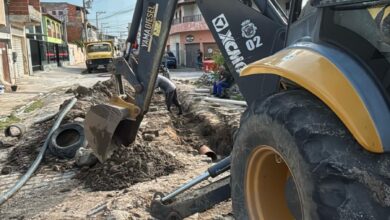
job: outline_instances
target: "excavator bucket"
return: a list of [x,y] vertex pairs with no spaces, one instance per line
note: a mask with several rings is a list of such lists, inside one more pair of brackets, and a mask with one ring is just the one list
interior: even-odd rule
[[101,104],[91,107],[85,118],[84,127],[85,133],[88,143],[94,154],[102,163],[107,160],[118,146],[124,145],[126,146],[132,143],[135,139],[142,117],[140,115],[141,109],[134,104],[126,101],[117,96],[112,98],[109,104]]

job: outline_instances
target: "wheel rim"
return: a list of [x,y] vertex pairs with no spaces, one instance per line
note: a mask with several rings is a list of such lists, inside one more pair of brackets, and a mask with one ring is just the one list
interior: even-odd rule
[[253,150],[249,157],[245,179],[245,196],[248,207],[249,216],[253,219],[266,220],[281,219],[285,220],[296,219],[302,219],[301,215],[302,211],[301,200],[298,198],[300,210],[298,212],[294,212],[295,217],[292,212],[288,207],[287,200],[285,194],[286,184],[289,177],[292,177],[296,190],[296,182],[287,164],[281,155],[272,148],[268,146],[259,146]]

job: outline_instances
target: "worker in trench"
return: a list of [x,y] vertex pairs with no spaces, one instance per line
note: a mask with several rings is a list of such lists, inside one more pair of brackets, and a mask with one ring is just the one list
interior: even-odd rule
[[165,77],[161,75],[158,75],[157,80],[156,78],[155,88],[160,88],[165,94],[165,98],[167,109],[170,113],[171,111],[171,107],[172,103],[179,109],[178,115],[180,115],[182,114],[182,108],[177,96],[177,91],[176,86],[172,81]]

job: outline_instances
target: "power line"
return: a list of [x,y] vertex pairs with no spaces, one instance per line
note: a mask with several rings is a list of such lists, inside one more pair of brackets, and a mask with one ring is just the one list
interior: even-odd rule
[[108,27],[120,27],[127,28],[128,23],[125,23],[121,24],[111,25]]
[[[114,12],[110,15],[100,18],[98,19],[101,20],[108,19],[116,16],[128,13],[134,11],[134,6],[133,8],[122,10]],[[88,19],[91,20],[97,20],[95,19]]]

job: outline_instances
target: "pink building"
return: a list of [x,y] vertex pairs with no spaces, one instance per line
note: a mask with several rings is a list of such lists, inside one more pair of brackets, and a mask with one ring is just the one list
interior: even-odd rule
[[205,58],[209,58],[218,48],[212,35],[195,1],[196,0],[179,0],[178,6],[175,13],[167,44],[167,49],[174,53],[178,61],[178,66],[195,67],[196,63],[197,51],[199,48],[203,53]]

